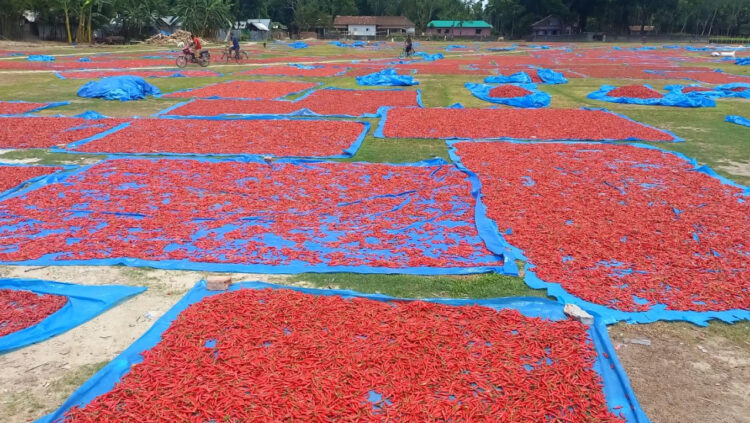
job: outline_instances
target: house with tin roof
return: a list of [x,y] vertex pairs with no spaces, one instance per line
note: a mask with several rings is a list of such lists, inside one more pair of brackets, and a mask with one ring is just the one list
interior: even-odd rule
[[400,34],[414,34],[415,30],[414,24],[407,18],[403,16],[336,16],[333,23],[333,27],[343,35],[347,35],[351,37],[365,37],[386,36]]
[[450,38],[488,38],[491,34],[492,27],[489,23],[480,20],[468,21],[434,20],[427,24],[427,36]]

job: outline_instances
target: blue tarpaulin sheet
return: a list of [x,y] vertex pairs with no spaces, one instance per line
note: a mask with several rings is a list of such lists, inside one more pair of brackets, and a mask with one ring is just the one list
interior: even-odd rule
[[421,58],[425,61],[434,61],[445,58],[443,57],[445,56],[441,53],[430,54],[425,52],[417,52],[412,56]]
[[735,64],[738,65],[746,66],[750,66],[750,57],[745,57],[741,58],[737,58],[735,61]]
[[399,75],[395,69],[384,69],[382,71],[362,76],[356,77],[357,84],[364,86],[411,86],[420,84],[410,75]]
[[[278,202],[282,191],[285,201],[299,201],[299,207],[289,210],[283,221],[289,223],[296,219],[300,228],[306,225],[305,240],[298,240],[310,254],[321,258],[317,262],[289,258],[283,251],[290,246],[290,240],[266,228],[277,219],[263,217],[267,212],[257,210],[258,216],[245,218],[251,211],[237,209],[246,196],[242,190],[222,193],[228,200],[219,206],[225,212],[212,212],[212,219],[187,219],[188,235],[162,248],[134,258],[116,247],[122,242],[152,242],[155,234],[143,226],[162,215],[158,212],[135,216],[131,213],[98,213],[95,218],[91,210],[112,207],[113,201],[123,201],[123,195],[139,195],[157,210],[181,199],[171,199],[171,192],[150,192],[145,184],[113,188],[106,180],[121,173],[94,173],[94,182],[86,185],[90,202],[77,201],[55,216],[39,221],[6,209],[7,203],[0,203],[5,224],[3,233],[13,241],[0,242],[6,250],[23,251],[22,243],[41,242],[47,236],[65,234],[73,241],[68,247],[28,260],[2,262],[17,265],[118,265],[204,271],[274,273],[327,272],[437,274],[470,274],[490,272],[517,274],[516,264],[503,256],[505,245],[498,236],[493,238],[486,219],[477,219],[470,203],[479,193],[472,192],[463,197],[457,196],[448,202],[435,198],[444,190],[456,188],[445,184],[444,174],[461,179],[450,164],[441,159],[405,164],[386,164],[394,174],[405,173],[424,176],[431,184],[419,189],[374,196],[368,199],[368,210],[384,209],[375,216],[353,212],[340,216],[324,213],[331,201],[360,208],[357,191],[370,189],[369,178],[362,178],[334,186],[340,194],[331,193],[329,203],[313,205],[303,203],[306,196],[303,179],[309,184],[318,177],[346,178],[357,173],[367,175],[369,163],[347,163],[332,170],[327,166],[333,162],[318,160],[280,159],[273,162],[272,171],[262,174],[272,189],[255,200],[261,202]],[[166,171],[166,167],[201,164],[215,164],[252,171],[265,161],[249,157],[231,160],[170,158],[152,159],[125,157],[96,163],[58,177],[52,175],[20,190],[4,199],[36,205],[41,198],[35,191],[54,184],[63,198],[79,195],[85,187],[78,182],[95,168],[125,168],[118,161],[137,160],[146,164],[160,159],[159,168],[165,184],[193,184],[184,197],[218,195],[214,189],[203,187],[204,172],[188,177]],[[92,247],[102,252],[101,258],[73,259],[70,254],[83,248],[72,232],[81,230],[78,221],[85,218],[87,225],[97,226],[90,232],[92,237],[122,227],[124,235],[112,239],[113,247]],[[370,237],[365,247],[339,243],[348,233],[342,228],[356,224],[362,226],[367,219],[379,219],[387,228]],[[404,198],[404,204],[417,204],[421,214],[449,207],[453,212],[422,221],[400,211],[402,207],[384,208],[390,198]],[[386,266],[382,264],[402,259],[400,248],[417,248],[433,263],[421,264],[409,259],[398,265]],[[470,253],[444,261],[445,251],[456,241],[476,248]],[[182,248],[199,255],[208,254],[232,259],[207,261],[187,255],[184,259],[169,254]],[[208,241],[235,230],[250,231],[244,239],[232,241]],[[269,251],[269,255],[239,254],[251,241]],[[477,229],[474,235],[457,232],[456,227],[468,225]],[[335,263],[337,254],[343,254],[352,259]],[[287,172],[297,175],[297,184],[291,184]],[[163,237],[172,237],[170,228],[162,228]],[[310,236],[316,230],[324,236]],[[463,212],[464,222],[456,220]],[[275,254],[278,259],[266,258]],[[232,223],[218,223],[223,219]]]
[[490,95],[490,91],[497,86],[483,84],[465,83],[465,87],[476,97],[489,102],[516,107],[527,108],[540,108],[549,106],[551,99],[549,94],[538,90],[536,84],[512,84],[531,92],[527,95],[518,97],[494,97]]
[[[643,105],[693,108],[706,107],[716,107],[716,102],[707,97],[698,95],[689,95],[673,92],[669,92],[662,97],[657,98],[614,97],[609,95],[609,92],[617,88],[609,85],[604,85],[597,91],[590,93],[587,98],[595,100],[614,103]],[[648,84],[646,87],[651,88]]]
[[[205,282],[201,281],[174,306],[157,321],[149,330],[122,353],[88,380],[69,397],[59,409],[37,421],[37,423],[50,423],[59,419],[72,407],[83,407],[99,396],[109,392],[130,370],[132,366],[143,361],[142,354],[150,350],[161,341],[161,336],[184,310],[210,296],[221,294],[222,291],[207,291]],[[640,406],[623,367],[617,358],[616,351],[609,338],[607,329],[599,318],[595,315],[595,323],[589,327],[589,335],[597,355],[592,368],[601,376],[608,409],[616,415],[621,415],[627,423],[647,423],[649,420]],[[472,300],[468,299],[425,299],[421,300],[452,306],[466,306],[477,305],[498,310],[517,310],[526,317],[541,318],[556,321],[566,319],[562,305],[544,299],[527,297]],[[286,289],[312,295],[327,296],[339,296],[346,299],[361,298],[384,302],[395,301],[416,301],[412,299],[401,299],[378,294],[365,294],[347,290],[327,290],[281,286],[258,282],[245,282],[231,285],[229,292],[244,289]]]
[[[694,96],[702,96],[714,98],[750,98],[750,83],[731,83],[729,84],[725,84],[713,86],[707,91],[692,91],[686,94]],[[690,84],[686,86],[682,85],[671,85],[665,86],[665,90],[682,95],[687,87],[702,87],[702,85],[696,84]]]
[[538,76],[544,84],[567,84],[568,82],[563,73],[544,68],[536,68]]
[[107,77],[99,80],[88,82],[78,90],[77,94],[79,97],[92,98],[99,98],[107,100],[114,100],[127,101],[143,99],[148,96],[160,96],[161,94],[158,88],[150,84],[140,77],[128,75],[122,76]]
[[347,47],[356,48],[363,47],[367,45],[367,43],[363,41],[354,41],[350,43],[343,42],[339,41],[333,41],[328,44],[334,45],[340,47]]
[[484,82],[487,83],[495,83],[499,84],[510,83],[518,83],[525,84],[532,83],[532,79],[527,72],[518,72],[508,76],[502,75],[494,75],[485,77]]
[[[10,188],[0,192],[0,200],[9,195],[17,191],[28,184],[36,182],[41,180],[49,176],[49,173],[29,180],[24,181],[19,185],[15,187]],[[55,165],[33,165],[10,163],[4,163],[0,162],[0,166],[5,167],[60,167],[66,170],[71,170],[76,168],[76,166],[70,165],[65,165],[61,166]]]
[[55,57],[54,56],[46,55],[30,55],[27,57],[27,61],[46,62],[51,62],[55,61]]
[[449,52],[452,51],[457,50],[468,49],[468,47],[464,45],[450,45],[445,47],[445,50]]
[[[558,283],[543,280],[538,277],[533,270],[535,266],[530,263],[523,250],[511,245],[509,253],[514,259],[525,261],[525,267],[524,282],[533,289],[545,289],[548,295],[555,298],[563,304],[571,303],[579,306],[590,313],[601,316],[602,322],[609,325],[619,322],[636,323],[650,323],[658,321],[686,321],[701,326],[706,326],[710,320],[716,319],[729,323],[745,320],[750,320],[750,311],[746,310],[710,311],[704,312],[667,310],[665,304],[653,305],[649,311],[635,312],[623,311],[586,301],[579,298],[569,293]],[[692,171],[703,173],[719,180],[724,184],[742,189],[745,197],[750,196],[750,187],[740,185],[720,175],[708,166],[698,164],[696,160],[679,153],[640,143],[632,143],[634,147],[656,150],[672,154],[690,163],[693,167]],[[481,192],[482,184],[477,175],[463,165],[454,145],[464,140],[448,140],[448,144],[450,157],[456,165],[470,177],[474,190]],[[486,214],[486,207],[483,203],[481,193],[477,202],[477,219],[489,219]],[[554,141],[558,143],[589,145],[593,148],[603,143],[593,142],[569,141]],[[540,143],[538,141],[515,141],[509,140],[504,142]],[[500,233],[495,222],[490,219],[495,231]],[[502,243],[508,244],[503,237]]]
[[91,59],[87,57],[83,57],[78,59],[78,62],[91,62]]
[[730,116],[726,116],[725,121],[727,122],[736,124],[748,127],[750,127],[750,119],[741,116],[733,115],[728,115]]
[[49,294],[65,296],[69,300],[62,308],[35,325],[9,334],[0,338],[0,353],[4,353],[45,340],[65,332],[91,319],[124,300],[143,292],[147,288],[113,285],[91,286],[70,284],[58,282],[28,279],[0,279],[0,289],[25,290],[40,294]]
[[290,47],[294,49],[299,49],[308,48],[309,46],[307,43],[299,41],[296,42],[287,44],[288,47]]

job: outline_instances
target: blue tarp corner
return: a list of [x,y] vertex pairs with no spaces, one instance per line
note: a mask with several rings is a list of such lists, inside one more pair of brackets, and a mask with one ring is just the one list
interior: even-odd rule
[[92,285],[80,285],[49,281],[26,279],[0,279],[0,289],[25,290],[40,294],[48,294],[66,296],[68,301],[62,308],[35,325],[0,337],[0,354],[4,353],[45,340],[65,332],[91,319],[124,300],[145,291],[145,287],[137,287],[113,285],[96,286]]
[[108,117],[99,113],[95,111],[89,110],[86,111],[77,115],[72,116],[74,117],[81,118],[89,120],[93,120],[104,119],[108,118]]
[[103,78],[95,81],[91,81],[87,83],[79,89],[77,94],[79,97],[92,98],[101,98],[107,100],[114,100],[127,101],[143,99],[147,96],[160,96],[161,94],[158,88],[150,84],[140,77],[128,75]]
[[730,116],[726,116],[725,121],[727,122],[736,124],[748,127],[750,127],[750,119],[741,116],[733,115],[728,115]]
[[356,77],[357,84],[364,86],[411,86],[420,84],[411,75],[399,75],[395,69],[384,69],[382,71],[362,76]]

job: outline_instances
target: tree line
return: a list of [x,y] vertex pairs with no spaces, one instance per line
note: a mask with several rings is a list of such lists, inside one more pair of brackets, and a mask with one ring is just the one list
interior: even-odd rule
[[183,28],[201,35],[209,35],[221,28],[227,28],[236,19],[269,18],[286,26],[293,32],[329,27],[336,15],[402,15],[409,18],[421,33],[430,20],[484,20],[492,25],[496,34],[510,40],[528,35],[534,22],[549,15],[559,16],[578,32],[598,32],[610,34],[625,34],[632,26],[651,27],[660,34],[687,34],[697,36],[733,36],[750,35],[750,0],[268,0],[0,0],[0,37],[13,38],[20,36],[23,13],[33,12],[37,23],[65,27],[67,41],[91,42],[94,29],[114,28],[127,38],[141,38],[153,34],[160,18],[164,16],[179,16]]

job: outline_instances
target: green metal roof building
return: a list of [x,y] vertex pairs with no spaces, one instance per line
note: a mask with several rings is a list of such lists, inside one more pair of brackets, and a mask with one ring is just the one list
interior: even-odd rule
[[464,21],[442,20],[435,20],[427,23],[427,35],[434,36],[454,37],[477,38],[485,38],[490,36],[492,28],[490,24],[484,21]]

